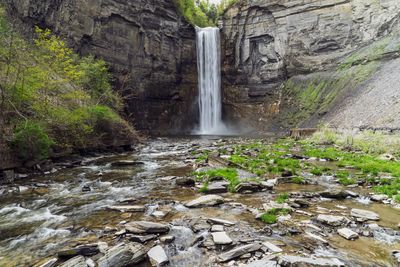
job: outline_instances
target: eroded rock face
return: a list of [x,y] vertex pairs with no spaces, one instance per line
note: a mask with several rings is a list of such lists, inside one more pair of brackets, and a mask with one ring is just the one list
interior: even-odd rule
[[285,104],[290,100],[290,92],[283,91],[282,83],[290,77],[300,75],[299,79],[309,79],[301,75],[305,74],[337,70],[338,60],[361,47],[388,34],[396,25],[399,17],[400,7],[400,2],[395,0],[380,1],[370,0],[306,0],[302,1],[284,0],[275,0],[267,1],[255,0],[253,1],[242,1],[228,10],[222,23],[222,34],[224,41],[225,56],[223,65],[224,77],[225,109],[230,118],[234,120],[244,118],[260,128],[268,122],[276,118],[282,109],[287,108]]
[[103,58],[111,66],[115,79],[116,88],[126,99],[126,113],[132,116],[132,120],[137,129],[161,131],[178,130],[184,126],[189,128],[193,119],[196,107],[193,103],[195,99],[197,74],[196,65],[195,33],[193,27],[188,24],[178,15],[172,0],[139,0],[129,1],[107,0],[63,0],[57,1],[45,0],[41,1],[29,0],[6,0],[11,17],[20,19],[24,24],[24,28],[28,34],[32,32],[33,26],[47,27],[63,37],[78,51],[83,54],[93,54]]

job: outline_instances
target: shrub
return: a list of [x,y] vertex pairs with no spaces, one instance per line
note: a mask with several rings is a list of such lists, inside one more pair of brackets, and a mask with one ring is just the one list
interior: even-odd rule
[[14,137],[12,141],[12,145],[15,150],[14,150],[18,157],[25,161],[32,160],[38,160],[43,159],[48,157],[51,148],[54,143],[53,141],[46,133],[40,125],[36,123],[31,121],[27,121],[18,127],[15,132]]

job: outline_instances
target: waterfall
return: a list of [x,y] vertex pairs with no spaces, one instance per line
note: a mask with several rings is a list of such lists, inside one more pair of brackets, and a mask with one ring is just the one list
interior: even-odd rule
[[196,27],[197,51],[198,82],[199,94],[199,103],[200,121],[199,134],[221,134],[224,127],[222,121],[222,111],[220,61],[220,37],[219,28],[214,27],[202,28]]

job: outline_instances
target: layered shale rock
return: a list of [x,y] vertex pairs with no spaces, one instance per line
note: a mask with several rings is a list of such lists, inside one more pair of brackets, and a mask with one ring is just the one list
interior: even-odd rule
[[[362,47],[371,46],[370,53],[382,55],[372,60],[387,59],[386,51],[386,45],[390,43],[398,44],[397,40],[385,40],[386,44],[378,43],[390,35],[398,25],[400,6],[400,2],[395,0],[376,1],[372,0],[273,0],[269,1],[253,0],[251,1],[241,1],[228,10],[222,23],[225,56],[223,69],[224,74],[225,114],[229,114],[232,119],[237,120],[243,118],[259,128],[264,128],[273,125],[278,127],[291,126],[308,119],[312,115],[316,114],[322,117],[332,109],[330,105],[345,88],[344,73],[337,71],[366,63],[365,58],[355,57],[349,62],[349,55],[360,52]],[[358,85],[375,72],[376,68],[368,66],[354,74],[350,71],[345,72],[354,76],[363,75],[358,83],[353,83],[352,88]],[[323,102],[318,95],[328,96],[332,98]],[[313,103],[307,103],[307,95]]]
[[184,126],[189,128],[192,122],[196,107],[193,102],[196,91],[196,75],[195,35],[194,28],[188,24],[178,15],[173,0],[139,0],[131,1],[109,0],[60,0],[56,1],[46,0],[41,1],[29,0],[6,0],[10,17],[19,19],[23,24],[26,34],[31,33],[33,26],[47,27],[63,37],[78,51],[83,54],[93,54],[103,58],[111,66],[115,79],[116,88],[121,92],[126,99],[126,111],[137,128],[143,130],[153,129],[162,131],[179,130]]

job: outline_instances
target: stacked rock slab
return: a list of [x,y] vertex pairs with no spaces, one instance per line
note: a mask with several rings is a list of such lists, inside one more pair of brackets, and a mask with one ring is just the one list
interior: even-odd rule
[[338,60],[361,47],[389,34],[397,24],[400,12],[400,2],[396,0],[377,1],[373,0],[306,0],[300,1],[288,0],[252,1],[240,1],[227,11],[223,20],[222,36],[224,40],[224,47],[221,51],[225,51],[223,67],[224,75],[225,111],[236,121],[242,118],[260,128],[271,126],[271,120],[276,119],[282,109],[287,108],[284,103],[290,95],[282,90],[282,83],[290,77],[302,75],[324,71],[335,71],[338,67]]

